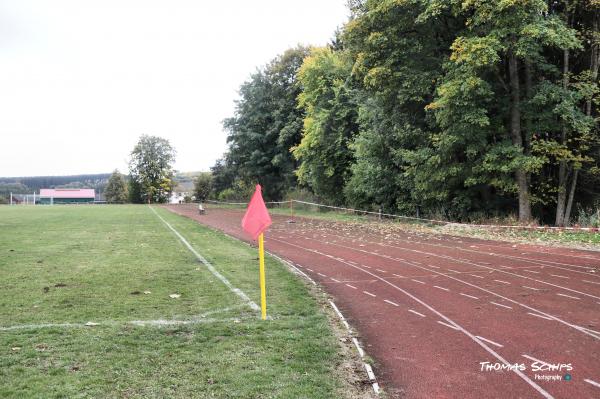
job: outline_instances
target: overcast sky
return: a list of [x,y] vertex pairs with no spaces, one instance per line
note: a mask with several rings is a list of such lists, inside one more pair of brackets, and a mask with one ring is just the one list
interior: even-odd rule
[[116,168],[126,173],[128,156],[140,134],[157,135],[168,139],[177,151],[176,169],[183,171],[207,170],[227,148],[220,121],[232,115],[238,88],[254,71],[288,48],[299,44],[324,45],[332,38],[335,30],[347,20],[346,0],[220,0],[216,1],[86,0],[0,0],[0,176],[60,175],[109,172]]

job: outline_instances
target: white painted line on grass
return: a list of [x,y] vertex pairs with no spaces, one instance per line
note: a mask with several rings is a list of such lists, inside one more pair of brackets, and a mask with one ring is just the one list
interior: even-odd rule
[[545,316],[529,312],[527,312],[527,314],[537,317],[552,321],[554,319]]
[[260,307],[254,302],[242,291],[234,286],[220,273],[215,269],[213,265],[209,262],[193,248],[189,242],[175,229],[150,206],[149,209],[171,230],[197,259],[207,267],[207,269],[225,285],[255,311],[259,311]]
[[445,291],[451,291],[447,288],[441,287],[436,285],[432,286],[434,287]]
[[463,293],[460,293],[460,295],[474,299],[479,299],[478,297]]
[[584,379],[584,381],[599,388],[600,388],[600,383],[594,381],[589,379]]
[[504,284],[510,285],[511,283],[506,281],[494,279],[493,281],[494,281]]
[[577,297],[564,294],[560,293],[557,293],[558,297],[559,296],[565,297],[573,299],[579,300],[582,298]]
[[480,336],[476,336],[476,338],[487,342],[500,348],[504,347],[500,344],[493,341]]
[[421,317],[427,317],[423,314],[418,312],[411,309],[408,309],[408,311]]
[[357,289],[358,288],[354,286],[349,284],[344,284],[347,286],[353,289]]
[[509,309],[512,309],[512,307],[505,305],[501,304],[491,301],[490,302],[490,303],[497,306],[502,307]]
[[386,299],[386,300],[383,301],[397,307],[399,306],[398,304],[392,301],[390,301]]
[[376,297],[376,295],[366,291],[361,291],[364,293],[372,297]]
[[410,280],[421,284],[427,284],[424,282],[419,280],[413,279]]
[[447,327],[455,330],[459,330],[460,329],[454,326],[441,321],[438,321],[436,322]]

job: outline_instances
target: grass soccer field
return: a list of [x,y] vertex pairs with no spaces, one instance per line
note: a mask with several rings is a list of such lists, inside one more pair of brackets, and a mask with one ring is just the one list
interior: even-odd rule
[[[245,293],[251,302],[260,303],[256,250],[236,240],[158,207],[129,206],[108,206],[0,207],[0,397],[89,397],[270,398],[334,398],[346,396],[347,384],[337,370],[343,360],[339,344],[316,300],[302,283],[280,263],[267,257],[268,312],[272,320],[260,321],[259,313],[222,281],[219,276],[228,280],[233,288]],[[167,226],[161,218],[175,229],[219,272],[211,273]]]

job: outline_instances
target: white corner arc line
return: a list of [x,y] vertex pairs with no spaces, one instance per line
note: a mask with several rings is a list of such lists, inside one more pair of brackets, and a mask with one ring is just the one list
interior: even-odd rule
[[197,259],[207,267],[207,269],[225,285],[255,311],[259,311],[260,307],[254,302],[242,291],[234,286],[220,273],[215,269],[213,265],[209,262],[193,248],[189,242],[175,229],[164,219],[149,205],[149,209],[170,229]]

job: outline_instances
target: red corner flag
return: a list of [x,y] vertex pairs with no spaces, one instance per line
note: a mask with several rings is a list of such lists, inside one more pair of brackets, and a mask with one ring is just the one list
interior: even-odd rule
[[256,240],[259,235],[271,225],[272,221],[262,197],[261,186],[257,185],[254,193],[249,203],[245,214],[242,220],[242,228],[251,236],[253,240]]

